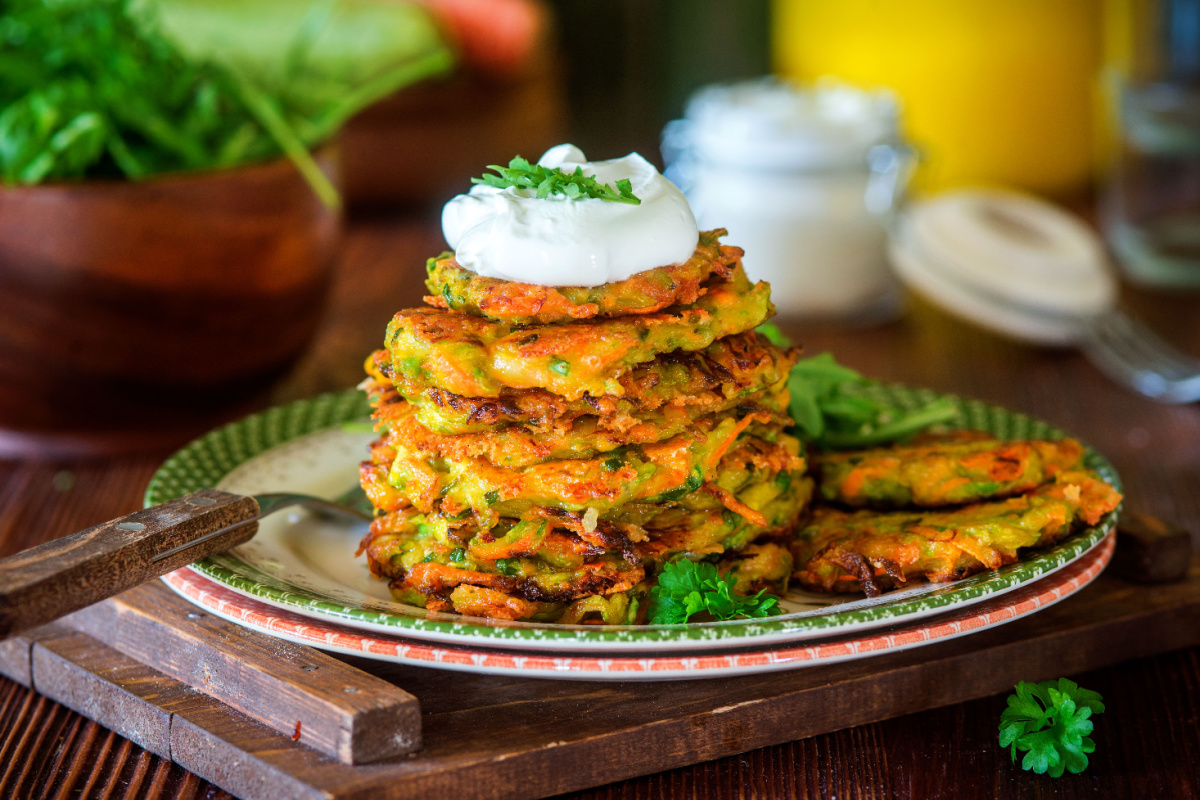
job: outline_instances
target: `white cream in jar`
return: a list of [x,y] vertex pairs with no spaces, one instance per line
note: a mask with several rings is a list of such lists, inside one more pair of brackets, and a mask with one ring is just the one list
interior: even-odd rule
[[898,309],[900,296],[887,263],[887,231],[894,203],[902,192],[908,169],[906,151],[897,139],[897,103],[889,93],[864,91],[834,84],[801,89],[772,79],[703,89],[690,100],[685,119],[670,123],[662,137],[668,177],[682,185],[701,227],[729,229],[728,241],[746,250],[743,262],[750,278],[771,282],[773,301],[782,316],[861,319],[889,317]]

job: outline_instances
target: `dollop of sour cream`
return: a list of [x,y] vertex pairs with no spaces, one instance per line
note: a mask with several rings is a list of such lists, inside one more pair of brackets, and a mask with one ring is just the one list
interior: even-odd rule
[[609,161],[588,162],[581,149],[565,143],[548,150],[537,163],[571,172],[581,166],[583,173],[614,187],[619,179],[631,180],[633,194],[641,200],[639,206],[593,198],[572,199],[560,194],[539,200],[534,190],[476,185],[468,194],[455,196],[443,209],[442,230],[460,265],[485,277],[550,286],[595,286],[624,279],[651,268],[681,263],[691,257],[698,242],[698,224],[684,195],[637,152]]

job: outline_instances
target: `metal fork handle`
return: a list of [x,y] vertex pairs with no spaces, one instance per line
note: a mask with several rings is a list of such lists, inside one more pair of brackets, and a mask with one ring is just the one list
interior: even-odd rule
[[1080,343],[1083,352],[1099,370],[1118,383],[1159,402],[1174,404],[1190,403],[1200,400],[1200,360],[1179,351],[1122,309],[1116,308],[1093,319],[1088,326]]

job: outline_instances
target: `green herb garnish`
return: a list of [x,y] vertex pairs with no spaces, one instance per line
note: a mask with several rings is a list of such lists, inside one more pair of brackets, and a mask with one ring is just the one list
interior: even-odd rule
[[549,365],[549,370],[562,376],[568,376],[570,367],[569,362],[559,357],[551,357]]
[[[959,414],[951,399],[938,399],[916,409],[907,409],[887,404],[872,396],[869,391],[876,383],[852,369],[838,364],[831,354],[824,353],[798,361],[789,378],[788,387],[791,397],[789,410],[799,437],[825,448],[838,449],[875,446],[897,441],[934,425],[951,421]],[[755,329],[775,346],[789,348],[793,344],[773,323],[764,323]]]
[[704,612],[719,620],[743,617],[761,618],[779,613],[778,598],[760,591],[754,597],[734,593],[737,578],[728,574],[722,577],[712,563],[681,559],[664,565],[656,586],[651,587],[649,617],[652,624],[670,624],[686,622],[692,615]]
[[1053,777],[1061,777],[1065,770],[1077,775],[1088,767],[1087,754],[1094,752],[1096,744],[1087,736],[1094,730],[1090,716],[1106,711],[1100,694],[1080,687],[1066,678],[1038,683],[1020,682],[1015,687],[1015,693],[1009,696],[999,726],[999,745],[1010,748],[1013,764],[1018,750],[1026,753],[1022,761],[1022,768],[1041,774],[1048,773]]
[[584,175],[580,166],[571,173],[564,172],[559,168],[552,168],[531,164],[527,159],[517,156],[512,159],[507,167],[488,165],[487,169],[495,171],[497,175],[485,174],[479,178],[472,178],[472,183],[485,185],[501,189],[512,187],[536,190],[536,198],[545,199],[554,194],[563,195],[571,199],[589,198],[635,205],[640,205],[641,200],[633,194],[631,183],[628,179],[617,180],[615,189],[608,184],[602,184],[593,176]]
[[853,370],[838,364],[830,354],[826,353],[800,360],[793,369],[787,385],[791,394],[790,411],[800,436],[826,448],[851,448],[875,446],[897,441],[934,425],[953,421],[958,415],[958,409],[950,398],[938,399],[912,410],[888,404],[870,395],[869,390],[875,383]]
[[756,331],[762,335],[772,344],[778,347],[787,348],[792,347],[792,343],[774,323],[767,322],[757,326]]

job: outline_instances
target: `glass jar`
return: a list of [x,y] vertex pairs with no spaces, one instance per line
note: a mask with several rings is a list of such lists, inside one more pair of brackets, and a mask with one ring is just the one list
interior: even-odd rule
[[801,89],[772,79],[705,88],[691,98],[684,119],[667,124],[662,143],[667,176],[683,189],[702,229],[726,228],[729,242],[745,249],[744,267],[752,279],[770,281],[774,303],[782,316],[864,322],[892,318],[900,309],[900,295],[887,263],[887,233],[893,211],[907,182],[911,159],[898,134],[899,107],[890,92],[868,92],[828,83]]
[[1194,292],[1200,288],[1200,3],[1165,0],[1116,0],[1106,5],[1106,38],[1105,99],[1114,141],[1109,153],[1108,180],[1100,209],[1105,232],[1127,278],[1144,287]]

